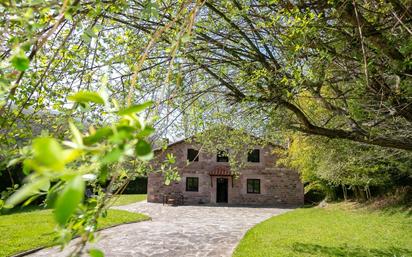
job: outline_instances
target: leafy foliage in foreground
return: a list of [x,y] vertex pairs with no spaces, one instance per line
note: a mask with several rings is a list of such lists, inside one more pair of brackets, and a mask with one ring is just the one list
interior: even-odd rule
[[[22,164],[24,172],[27,176],[25,183],[15,193],[16,185],[12,185],[0,201],[0,208],[10,208],[19,204],[28,205],[39,197],[46,197],[46,206],[54,208],[54,217],[59,225],[59,242],[63,245],[70,241],[74,234],[81,234],[81,240],[72,254],[80,254],[88,241],[93,241],[99,217],[106,215],[110,195],[120,192],[130,178],[146,172],[146,162],[152,159],[153,151],[148,139],[154,132],[148,109],[154,104],[148,100],[149,96],[141,92],[138,76],[152,48],[161,37],[168,33],[168,28],[181,26],[174,38],[168,42],[170,49],[166,52],[173,56],[183,37],[189,32],[201,1],[164,2],[169,6],[165,11],[173,19],[160,22],[160,26],[152,31],[145,30],[146,36],[136,33],[128,27],[118,26],[110,16],[120,12],[131,14],[149,21],[159,17],[160,5],[149,1],[90,1],[69,0],[65,1],[0,1],[0,27],[3,34],[0,45],[0,167]],[[162,166],[162,171],[166,171],[166,182],[169,175],[176,178],[176,173]],[[97,249],[89,253],[94,256],[103,255]],[[90,195],[89,189],[94,197],[84,198],[85,194]]]
[[412,219],[410,211],[395,210],[391,213],[384,211],[370,211],[362,209],[352,209],[349,205],[335,204],[326,208],[308,208],[300,209],[274,217],[259,224],[247,232],[234,252],[234,257],[271,256],[323,256],[327,257],[338,256],[408,256],[412,255]]
[[[46,205],[54,208],[54,217],[60,227],[58,242],[64,245],[68,243],[73,235],[81,235],[82,239],[75,250],[74,254],[80,253],[88,240],[93,241],[99,218],[107,215],[107,207],[110,199],[110,195],[120,191],[127,182],[128,173],[133,174],[135,170],[127,171],[123,165],[128,159],[133,160],[136,169],[143,169],[146,161],[150,160],[153,154],[150,144],[145,140],[154,131],[139,114],[152,103],[145,103],[142,108],[129,108],[132,110],[117,117],[118,109],[116,101],[110,103],[103,93],[85,92],[78,92],[72,99],[79,104],[88,104],[92,103],[103,105],[108,114],[107,118],[112,120],[111,125],[98,128],[90,127],[88,133],[82,133],[74,124],[70,122],[71,140],[60,140],[50,137],[41,137],[34,139],[30,147],[25,148],[22,152],[22,156],[12,162],[22,161],[24,170],[28,176],[25,184],[7,199],[4,207],[9,208],[19,204],[24,201],[26,205],[39,196],[46,195]],[[93,189],[94,196],[84,200],[86,185]]]

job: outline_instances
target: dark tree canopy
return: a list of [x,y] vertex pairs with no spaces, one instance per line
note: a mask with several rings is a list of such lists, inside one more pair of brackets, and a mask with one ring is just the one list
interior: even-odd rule
[[[7,28],[1,56],[5,61],[12,55],[13,66],[24,71],[11,74],[3,73],[4,105],[1,110],[4,115],[11,103],[23,108],[49,106],[65,112],[64,95],[73,90],[98,88],[102,78],[115,98],[122,102],[153,98],[159,102],[158,110],[161,117],[172,117],[161,120],[163,128],[180,116],[190,116],[188,109],[200,108],[191,119],[204,120],[218,105],[220,111],[249,119],[254,115],[256,120],[265,120],[260,125],[269,134],[269,123],[275,128],[283,127],[310,134],[351,140],[380,146],[412,150],[411,122],[412,118],[412,62],[411,3],[407,1],[252,1],[226,0],[217,2],[199,1],[200,9],[195,11],[190,1],[176,7],[172,1],[100,2],[95,5],[78,1],[73,2],[63,18],[55,23],[47,23],[46,14],[40,13],[36,20],[43,22],[44,30],[21,28],[18,21]],[[24,33],[32,37],[39,33],[35,47],[27,52],[31,68],[25,72],[24,45]],[[3,9],[4,18],[25,10]],[[13,125],[16,117],[5,115],[10,120],[2,121],[2,126]],[[19,49],[11,51],[16,42],[21,44]],[[150,52],[143,51],[148,43],[151,47]],[[41,97],[47,87],[49,97]],[[146,61],[136,66],[143,55]],[[138,90],[128,91],[131,86]]]
[[221,3],[206,2],[193,29],[193,39],[181,54],[186,63],[182,73],[185,77],[185,84],[190,84],[190,74],[204,72],[204,84],[213,85],[222,90],[226,100],[234,104],[247,103],[246,108],[262,109],[268,117],[277,116],[286,127],[309,134],[325,136],[331,138],[341,138],[380,146],[412,150],[411,124],[412,120],[412,38],[411,29],[412,19],[410,3],[398,1],[275,1],[242,1],[234,0]]

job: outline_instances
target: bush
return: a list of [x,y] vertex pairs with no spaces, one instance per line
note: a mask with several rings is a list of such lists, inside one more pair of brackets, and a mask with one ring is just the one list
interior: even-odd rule
[[25,175],[22,171],[22,169],[21,165],[16,165],[11,167],[2,169],[0,171],[0,193],[8,188],[12,188],[15,184],[22,185]]
[[126,188],[123,192],[125,194],[147,194],[147,177],[136,177],[135,180],[129,182],[128,186]]

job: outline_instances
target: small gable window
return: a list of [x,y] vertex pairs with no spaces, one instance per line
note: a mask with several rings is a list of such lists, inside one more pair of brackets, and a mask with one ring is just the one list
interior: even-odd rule
[[227,151],[222,150],[218,150],[217,155],[217,162],[227,162],[229,161],[229,157],[228,156]]
[[247,193],[250,194],[260,194],[260,179],[247,179]]
[[248,152],[248,156],[247,161],[250,162],[255,163],[259,163],[260,161],[260,150],[258,149],[253,149]]
[[189,148],[188,150],[187,148],[187,160],[191,162],[198,162],[199,160],[199,151],[194,149]]
[[199,181],[198,177],[186,177],[186,191],[189,191],[198,192]]

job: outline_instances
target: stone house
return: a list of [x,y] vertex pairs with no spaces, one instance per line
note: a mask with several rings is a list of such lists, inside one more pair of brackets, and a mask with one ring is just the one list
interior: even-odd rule
[[166,154],[171,152],[176,158],[176,164],[181,180],[177,182],[173,182],[169,185],[165,185],[163,176],[158,173],[151,173],[148,177],[148,194],[147,198],[149,202],[163,202],[166,195],[177,194],[184,196],[184,204],[214,204],[223,203],[237,205],[245,204],[250,205],[271,205],[282,204],[301,205],[304,201],[303,186],[298,173],[294,170],[276,165],[277,157],[273,152],[274,146],[269,145],[262,147],[258,146],[253,149],[245,150],[244,159],[245,164],[239,169],[238,176],[233,176],[228,161],[229,156],[223,151],[218,151],[214,154],[199,151],[200,146],[195,143],[188,143],[185,139],[169,145],[167,150],[156,150],[154,163],[165,160]]

